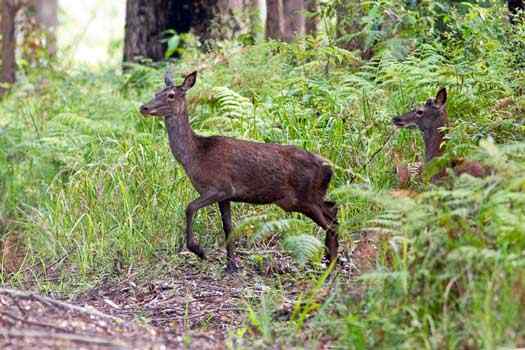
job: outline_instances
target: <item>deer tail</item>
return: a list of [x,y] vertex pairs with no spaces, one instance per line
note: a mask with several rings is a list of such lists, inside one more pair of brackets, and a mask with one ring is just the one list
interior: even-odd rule
[[321,167],[321,189],[326,192],[330,182],[333,175],[333,170],[332,170],[330,165],[325,163],[323,163]]

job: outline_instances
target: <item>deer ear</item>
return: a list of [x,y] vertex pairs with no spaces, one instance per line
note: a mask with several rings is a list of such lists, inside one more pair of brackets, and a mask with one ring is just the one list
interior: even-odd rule
[[440,107],[445,105],[447,98],[447,93],[446,88],[441,88],[438,92],[435,99],[435,104]]
[[185,79],[181,87],[184,91],[186,91],[193,87],[196,81],[197,73],[197,71],[194,71],[185,77]]
[[169,69],[168,69],[165,74],[164,80],[165,80],[166,87],[170,87],[173,86],[173,81],[171,73]]

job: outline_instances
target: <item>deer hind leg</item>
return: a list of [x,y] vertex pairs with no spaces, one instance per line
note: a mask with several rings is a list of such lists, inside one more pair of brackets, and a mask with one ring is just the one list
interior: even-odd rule
[[195,215],[198,210],[211,204],[219,201],[225,197],[218,193],[214,192],[212,193],[207,193],[202,195],[198,198],[190,203],[187,207],[186,212],[186,243],[188,250],[196,254],[199,258],[204,259],[206,258],[203,250],[200,246],[195,239],[192,227],[193,223],[193,219]]
[[238,270],[238,267],[235,260],[234,245],[233,240],[231,236],[232,227],[231,218],[231,205],[229,201],[219,201],[219,206],[225,237],[227,253],[227,261],[226,272],[234,272]]

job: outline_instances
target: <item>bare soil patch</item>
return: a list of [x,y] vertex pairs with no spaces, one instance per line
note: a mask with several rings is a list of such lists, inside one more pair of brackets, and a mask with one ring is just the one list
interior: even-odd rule
[[[11,349],[89,349],[224,349],[230,333],[243,324],[246,302],[256,301],[280,279],[280,284],[285,281],[288,303],[292,303],[308,284],[300,282],[303,272],[298,271],[291,259],[270,247],[265,247],[266,251],[258,250],[256,254],[269,257],[256,262],[252,259],[254,252],[240,252],[242,270],[234,274],[224,273],[224,253],[221,249],[210,253],[208,261],[202,262],[189,253],[180,253],[180,262],[172,267],[164,261],[165,270],[154,279],[155,273],[140,277],[135,273],[130,272],[115,280],[105,281],[67,301],[34,293],[9,289],[0,289],[0,349]],[[367,262],[375,252],[368,252],[369,241],[362,241],[355,251],[355,261],[352,256],[343,257],[337,272],[339,277],[348,280],[357,272],[355,263],[362,264],[363,254]]]
[[[67,301],[45,297],[39,294],[10,289],[0,289],[0,349],[62,349],[66,348],[89,349],[224,349],[229,329],[235,329],[243,320],[243,302],[259,297],[268,287],[266,283],[268,269],[256,267],[244,258],[241,264],[244,268],[240,273],[228,274],[224,272],[224,251],[215,251],[206,262],[201,262],[189,253],[181,253],[188,260],[164,273],[157,279],[146,278],[144,282],[133,273],[117,281],[107,281]],[[289,258],[277,254],[282,261],[275,264],[282,267],[290,264]]]

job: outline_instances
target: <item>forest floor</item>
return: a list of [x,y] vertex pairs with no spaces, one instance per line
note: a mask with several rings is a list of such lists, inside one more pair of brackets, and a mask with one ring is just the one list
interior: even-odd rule
[[[178,255],[185,263],[173,265],[164,262],[147,276],[130,271],[115,279],[104,281],[66,301],[20,290],[0,288],[0,349],[62,349],[66,348],[85,349],[213,349],[236,348],[235,337],[231,337],[246,321],[245,317],[246,305],[261,298],[264,293],[277,285],[285,292],[281,305],[273,317],[281,319],[290,317],[295,301],[308,288],[311,281],[304,278],[305,271],[298,271],[291,259],[272,247],[266,247],[265,251],[258,249],[257,254],[266,254],[270,258],[256,264],[249,260],[251,251],[239,251],[241,271],[231,274],[223,272],[224,253],[221,249],[213,251],[206,262],[200,261],[190,253],[184,251]],[[348,283],[358,274],[369,267],[375,256],[375,242],[365,238],[355,246],[351,253],[343,257],[332,276],[334,281],[343,275]],[[327,281],[320,297],[325,298],[330,294],[331,282]],[[326,339],[323,349],[330,344],[330,339]]]

